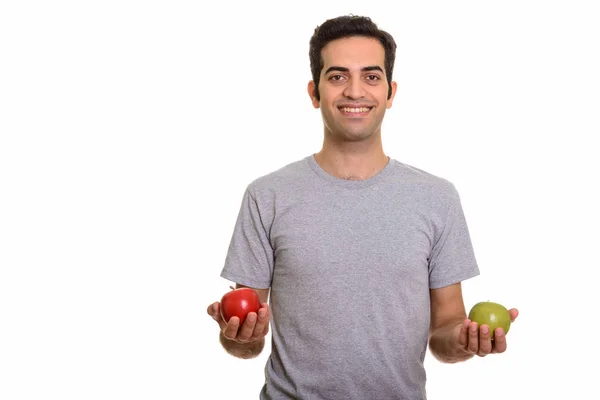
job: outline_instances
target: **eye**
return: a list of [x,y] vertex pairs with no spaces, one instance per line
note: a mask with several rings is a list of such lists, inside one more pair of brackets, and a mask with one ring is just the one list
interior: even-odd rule
[[366,79],[369,81],[374,81],[372,82],[380,80],[379,76],[378,75],[370,74],[372,75],[367,75]]
[[331,75],[329,78],[330,81],[334,82],[338,82],[344,79],[344,76],[340,74],[335,74],[337,75]]

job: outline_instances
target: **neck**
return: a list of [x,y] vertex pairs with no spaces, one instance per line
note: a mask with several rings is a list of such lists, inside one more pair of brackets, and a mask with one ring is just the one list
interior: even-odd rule
[[388,164],[389,159],[384,152],[381,143],[365,146],[364,143],[357,142],[353,143],[332,143],[325,141],[321,150],[314,155],[315,160],[324,171],[331,175],[341,179],[354,180],[366,180],[378,174]]

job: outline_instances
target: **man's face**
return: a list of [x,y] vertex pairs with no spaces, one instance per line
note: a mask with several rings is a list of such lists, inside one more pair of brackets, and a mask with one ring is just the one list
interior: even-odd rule
[[385,73],[385,50],[379,41],[372,38],[356,37],[335,40],[327,44],[322,50],[323,66],[321,73],[319,87],[320,101],[314,97],[314,84],[311,80],[308,88],[314,108],[321,108],[326,135],[337,141],[354,142],[361,141],[380,134],[381,126],[386,109],[391,108],[396,89],[396,83],[392,83],[392,96],[388,99],[388,83]]

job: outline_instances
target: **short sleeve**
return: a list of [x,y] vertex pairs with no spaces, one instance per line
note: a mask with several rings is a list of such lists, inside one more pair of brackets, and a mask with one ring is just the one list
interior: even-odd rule
[[221,273],[222,278],[247,286],[257,288],[268,288],[271,284],[274,262],[274,253],[267,233],[269,229],[265,225],[265,220],[255,199],[247,187],[244,194],[241,206],[226,257],[225,264]]
[[431,253],[429,261],[429,284],[432,289],[448,286],[479,275],[479,271],[465,217],[458,193],[453,185],[452,191],[449,197],[445,221],[439,230],[438,236],[435,240]]

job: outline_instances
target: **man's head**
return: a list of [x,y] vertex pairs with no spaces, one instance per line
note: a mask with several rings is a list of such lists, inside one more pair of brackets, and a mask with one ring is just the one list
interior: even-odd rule
[[319,89],[320,77],[323,67],[322,49],[330,42],[337,39],[359,36],[372,38],[378,40],[384,48],[385,56],[385,72],[388,83],[388,98],[392,97],[392,77],[394,66],[397,46],[392,36],[388,33],[378,28],[376,24],[368,17],[348,15],[350,16],[342,16],[328,20],[316,28],[310,40],[309,53],[310,65],[313,81],[315,85],[315,97],[318,101],[320,97]]
[[311,41],[310,53],[313,78],[308,85],[308,93],[314,108],[321,108],[326,138],[338,142],[355,142],[376,139],[380,136],[382,123],[386,110],[390,108],[396,91],[396,83],[391,80],[396,45],[390,35],[378,29],[368,18],[363,17],[344,16],[326,22],[316,29]]

